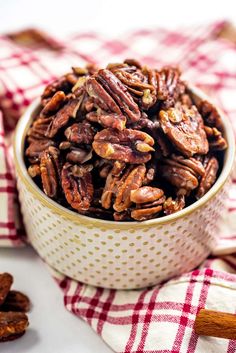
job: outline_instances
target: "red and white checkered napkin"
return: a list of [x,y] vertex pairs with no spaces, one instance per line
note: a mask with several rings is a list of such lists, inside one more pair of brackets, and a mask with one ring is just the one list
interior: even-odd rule
[[[49,44],[26,48],[4,36],[0,37],[0,108],[2,112],[0,119],[0,246],[20,244],[22,231],[18,222],[15,205],[16,194],[11,155],[10,140],[16,121],[33,98],[39,95],[47,82],[68,70],[71,65],[83,65],[89,60],[102,65],[112,61],[116,62],[127,57],[135,57],[150,65],[158,66],[168,63],[179,63],[184,70],[186,78],[205,89],[226,112],[232,120],[236,131],[236,98],[236,47],[231,43],[218,37],[218,33],[227,24],[223,23],[216,23],[209,26],[171,31],[162,29],[137,31],[129,34],[118,40],[111,41],[94,34],[80,34],[68,39],[65,44],[59,43],[50,50],[50,38],[46,39]],[[128,291],[117,291],[91,287],[66,278],[58,273],[53,273],[64,293],[64,299],[67,309],[85,320],[104,340],[115,352],[138,353],[208,353],[236,353],[236,341],[231,341],[213,338],[197,337],[193,330],[193,325],[196,313],[202,307],[236,313],[236,180],[235,178],[230,194],[227,206],[227,213],[221,231],[221,238],[216,251],[218,257],[207,259],[200,269],[187,274],[151,289]],[[230,255],[222,257],[218,255],[226,253]]]

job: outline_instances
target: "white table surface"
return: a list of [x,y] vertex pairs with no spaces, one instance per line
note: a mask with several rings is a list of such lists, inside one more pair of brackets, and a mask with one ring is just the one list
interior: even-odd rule
[[[82,31],[97,31],[108,36],[117,36],[121,33],[136,28],[149,28],[157,26],[167,26],[173,28],[178,25],[199,23],[226,18],[236,23],[235,0],[213,1],[199,0],[195,2],[187,0],[166,0],[162,2],[155,0],[121,0],[117,1],[105,0],[96,1],[68,0],[64,1],[54,0],[42,0],[38,1],[26,0],[0,0],[0,33],[10,31],[29,26],[36,26],[49,31],[53,34],[62,38],[70,33]],[[26,248],[24,249],[0,249],[0,272],[7,271],[12,273],[15,278],[14,287],[27,293],[32,300],[33,308],[29,315],[30,319],[30,327],[25,336],[16,341],[1,344],[0,349],[1,353],[105,353],[112,352],[97,335],[83,322],[64,309],[62,294],[56,283],[52,279],[45,266],[32,249]]]
[[95,334],[86,323],[69,312],[64,308],[62,291],[58,286],[49,273],[45,265],[39,258],[33,249],[28,247],[19,249],[0,249],[0,272],[8,271],[14,276],[14,282],[13,287],[18,290],[22,291],[30,297],[32,304],[32,308],[29,315],[30,326],[23,337],[17,340],[0,344],[0,352],[3,353],[97,353],[108,353],[112,352],[105,344],[100,337]]

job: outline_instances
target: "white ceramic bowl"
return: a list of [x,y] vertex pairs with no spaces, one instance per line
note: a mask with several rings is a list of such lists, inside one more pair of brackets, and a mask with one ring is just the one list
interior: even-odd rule
[[[227,192],[227,181],[233,167],[235,143],[232,128],[226,116],[221,111],[228,147],[225,156],[223,169],[218,179],[214,185],[201,199],[177,213],[164,217],[141,222],[118,222],[95,219],[78,214],[63,207],[46,196],[28,175],[23,158],[24,144],[26,133],[39,106],[39,100],[35,100],[30,106],[19,121],[15,135],[14,152],[17,175],[17,182],[22,213],[29,240],[42,258],[50,265],[62,273],[72,278],[91,285],[122,289],[138,288],[156,284],[175,276],[191,270],[200,264],[209,254],[213,249],[217,241],[217,225],[221,217]],[[196,99],[210,99],[193,87],[192,92]]]

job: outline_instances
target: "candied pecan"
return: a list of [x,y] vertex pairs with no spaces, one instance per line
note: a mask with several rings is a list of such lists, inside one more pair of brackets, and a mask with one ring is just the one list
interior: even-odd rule
[[157,98],[161,100],[165,100],[169,99],[169,103],[170,105],[170,99],[172,104],[176,101],[180,94],[184,93],[185,88],[180,78],[181,73],[178,67],[165,66],[162,70],[158,71],[156,71],[157,87]]
[[210,189],[215,182],[216,181],[217,173],[219,168],[219,164],[216,158],[214,157],[210,157],[206,156],[205,159],[204,164],[206,165],[205,167],[205,171],[204,175],[203,175],[196,193],[196,198],[198,199],[205,195],[208,190]]
[[85,144],[91,144],[93,141],[96,131],[89,122],[84,121],[80,123],[76,123],[68,127],[65,131],[65,135],[68,141],[78,144],[84,143]]
[[221,117],[217,109],[209,102],[205,100],[201,101],[198,107],[199,111],[203,118],[205,124],[210,127],[215,127],[222,132],[223,130],[223,126],[222,122]]
[[187,167],[182,165],[179,163],[171,161],[167,159],[164,161],[162,161],[166,164],[159,165],[158,171],[160,172],[161,176],[171,184],[177,188],[178,192],[178,194],[185,195],[189,195],[190,192],[198,186],[198,179],[195,174],[194,171]]
[[163,205],[163,208],[164,214],[169,215],[173,213],[177,212],[181,210],[185,207],[185,196],[183,195],[179,195],[175,198],[177,199],[173,199],[172,197],[167,198]]
[[39,118],[36,120],[34,122],[32,126],[29,130],[27,136],[28,134],[28,140],[30,141],[34,140],[45,139],[46,133],[50,124],[52,121],[52,117],[47,117],[49,118]]
[[176,108],[171,108],[166,111],[160,111],[160,118],[161,126],[163,131],[175,146],[178,150],[188,157],[190,157],[196,154],[205,154],[209,151],[209,146],[204,128],[203,121],[195,106],[192,106],[190,109],[185,106],[176,105]]
[[164,195],[164,191],[161,189],[154,187],[147,186],[143,186],[135,190],[132,190],[130,194],[130,200],[135,203],[138,204],[147,203],[155,201],[159,199]]
[[0,308],[1,311],[13,311],[24,312],[28,312],[30,308],[30,301],[28,297],[24,294],[18,291],[12,290],[10,290],[3,304]]
[[32,140],[29,145],[25,152],[26,156],[29,157],[30,162],[33,163],[37,163],[39,160],[40,156],[48,147],[56,145],[55,144],[52,140],[48,139],[43,139],[41,140]]
[[136,209],[131,211],[131,217],[136,220],[138,221],[142,221],[154,218],[155,217],[159,214],[162,209],[162,206],[160,205],[152,207]]
[[185,158],[185,157],[180,155],[172,154],[170,157],[170,158],[164,160],[166,164],[168,164],[174,166],[179,166],[189,171],[197,176],[197,177],[202,176],[205,174],[205,169],[202,163],[199,159],[191,157],[189,158]]
[[67,163],[62,167],[61,178],[62,188],[64,192],[67,201],[71,206],[73,208],[80,212],[80,211],[84,211],[88,210],[92,201],[93,197],[94,190],[92,181],[92,177],[90,172],[86,173],[82,178],[74,176],[72,171],[73,165]]
[[81,104],[80,100],[76,99],[72,99],[59,110],[53,117],[53,119],[48,128],[46,134],[47,137],[52,138],[56,135],[58,131],[68,123],[71,117],[75,118],[78,110]]
[[29,166],[28,169],[28,173],[32,178],[36,178],[35,177],[40,175],[41,173],[39,164],[33,164]]
[[26,314],[19,312],[13,312],[9,311],[11,312],[0,312],[0,341],[7,341],[16,338],[18,338],[19,335],[24,333],[29,323]]
[[127,114],[127,115],[131,121],[135,122],[136,121],[141,117],[141,113],[138,106],[135,102],[132,97],[128,91],[126,86],[110,71],[106,69],[102,69],[104,70],[99,70],[97,77],[97,79],[104,87],[117,103],[122,111]]
[[227,148],[227,143],[222,134],[217,128],[213,127],[213,128],[206,126],[204,128],[208,139],[209,145],[211,151],[224,150]]
[[91,121],[92,122],[96,122],[100,124],[104,127],[108,127],[120,130],[121,131],[125,128],[126,122],[126,118],[124,115],[120,114],[112,113],[108,113],[101,111],[97,112],[91,112],[87,114],[86,115],[87,120]]
[[119,131],[114,129],[109,128],[101,131],[96,134],[94,138],[93,146],[94,150],[97,154],[103,158],[116,160],[123,161],[127,163],[131,163],[136,164],[144,163],[150,160],[151,156],[150,152],[154,150],[152,146],[154,145],[154,141],[152,137],[145,133],[141,131],[129,129],[124,129],[123,131]]
[[45,87],[44,91],[42,95],[42,104],[44,100],[51,97],[58,91],[62,91],[65,93],[69,93],[73,85],[68,81],[66,75],[64,75],[62,76]]
[[60,172],[59,159],[59,150],[55,147],[50,147],[42,153],[40,159],[40,167],[41,177],[43,188],[44,191],[47,196],[54,198],[57,194],[59,185],[58,186],[58,181]]
[[40,113],[41,116],[49,115],[51,113],[55,112],[60,109],[60,108],[64,102],[66,98],[65,93],[62,91],[57,91],[46,104]]
[[93,98],[94,98],[97,103],[97,106],[104,110],[105,111],[113,112],[119,115],[123,115],[119,107],[115,101],[110,95],[103,87],[94,77],[91,77],[86,80],[86,90],[89,96]]
[[113,207],[115,211],[120,212],[127,210],[131,205],[132,201],[131,200],[131,193],[132,191],[137,189],[142,185],[145,175],[146,171],[146,167],[143,165],[139,165],[135,167],[129,167],[121,179],[118,185],[116,196]]
[[80,148],[72,147],[70,151],[71,152],[68,152],[66,156],[66,160],[72,163],[80,163],[82,164],[86,162],[92,158],[92,150],[88,150]]
[[108,209],[111,207],[113,197],[114,197],[117,190],[117,185],[119,181],[119,176],[113,175],[112,171],[111,170],[107,176],[106,181],[101,198],[101,203],[103,208]]
[[13,282],[13,278],[11,274],[7,273],[4,273],[0,274],[0,307],[3,304],[10,290],[11,286]]

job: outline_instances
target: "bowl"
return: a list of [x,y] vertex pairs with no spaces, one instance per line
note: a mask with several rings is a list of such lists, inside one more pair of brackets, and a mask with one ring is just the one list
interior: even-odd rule
[[[177,213],[163,217],[141,222],[116,222],[92,218],[81,215],[67,209],[46,196],[28,175],[23,156],[26,133],[39,107],[39,99],[36,99],[30,106],[19,121],[15,134],[14,147],[14,155],[17,178],[17,184],[23,218],[29,241],[41,257],[51,266],[60,272],[74,279],[91,285],[109,288],[124,289],[139,288],[154,285],[191,270],[198,266],[210,253],[214,248],[217,242],[217,229],[224,207],[234,159],[235,142],[232,128],[227,117],[220,111],[224,127],[224,133],[228,143],[221,173],[213,187],[199,200]],[[204,99],[211,100],[199,90],[193,87],[191,93],[195,100]]]

